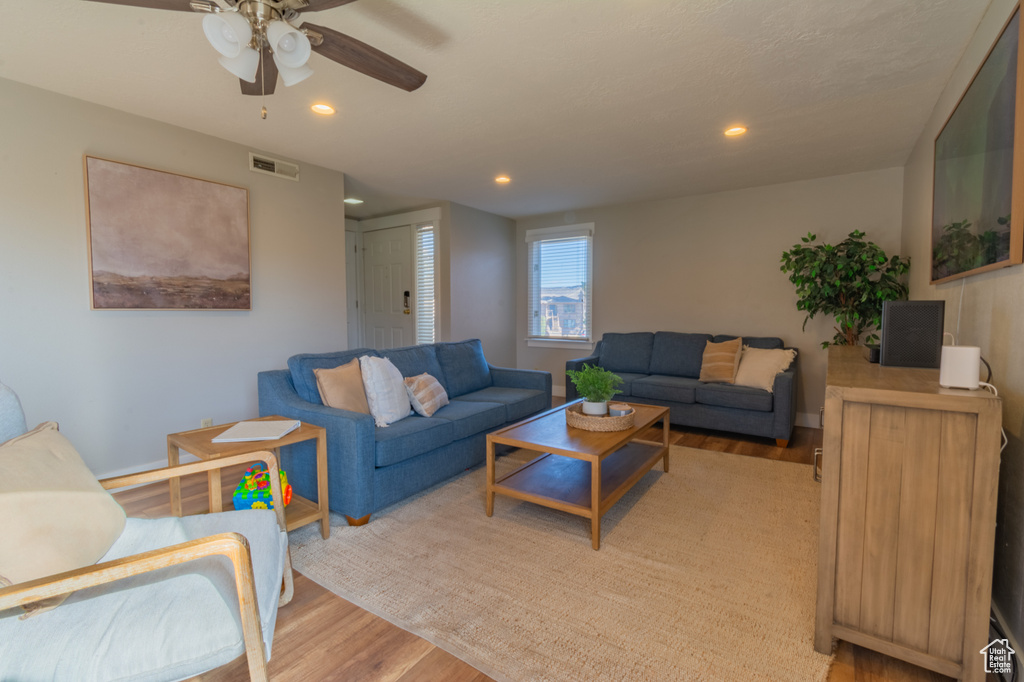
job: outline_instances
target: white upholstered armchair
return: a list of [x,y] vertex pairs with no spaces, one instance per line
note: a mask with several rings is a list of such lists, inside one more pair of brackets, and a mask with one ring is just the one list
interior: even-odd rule
[[[276,458],[268,452],[193,463],[91,483],[71,480],[77,472],[89,470],[51,422],[28,432],[17,396],[0,383],[0,527],[0,586],[0,619],[0,680],[182,680],[220,666],[246,653],[251,680],[266,680],[277,609],[291,598],[292,578]],[[235,511],[178,518],[126,519],[105,490],[168,479],[261,459],[268,467],[276,509]],[[112,545],[100,538],[99,557],[82,560],[83,545],[95,546],[103,526],[111,526]],[[74,567],[27,579],[47,566]],[[20,523],[30,516],[43,524]]]

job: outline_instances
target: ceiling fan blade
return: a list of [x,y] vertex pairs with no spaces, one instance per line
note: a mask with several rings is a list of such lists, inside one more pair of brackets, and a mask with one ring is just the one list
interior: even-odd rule
[[178,11],[186,11],[190,12],[194,11],[191,5],[191,0],[88,0],[94,2],[102,2],[102,3],[145,8]]
[[323,35],[323,42],[319,45],[313,45],[312,50],[329,59],[386,83],[411,92],[420,87],[428,79],[426,75],[389,55],[356,39],[326,27],[305,23],[301,26]]
[[259,96],[264,94],[269,95],[274,93],[278,77],[278,68],[272,56],[272,50],[268,47],[264,47],[261,62],[255,78],[255,82],[251,83],[245,80],[239,79],[242,95],[248,95]]
[[307,0],[308,3],[305,7],[297,8],[297,11],[304,12],[318,11],[335,8],[356,1],[354,0]]

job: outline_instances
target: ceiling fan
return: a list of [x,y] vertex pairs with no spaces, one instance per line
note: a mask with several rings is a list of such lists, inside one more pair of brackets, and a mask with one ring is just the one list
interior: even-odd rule
[[337,63],[409,92],[420,87],[426,81],[426,75],[389,55],[352,37],[326,27],[303,22],[303,13],[326,10],[348,4],[355,0],[89,0],[95,2],[155,9],[205,13],[203,28],[208,40],[221,55],[220,64],[239,78],[242,93],[248,95],[273,94],[279,74],[286,87],[303,81],[313,73],[306,63],[312,51]]

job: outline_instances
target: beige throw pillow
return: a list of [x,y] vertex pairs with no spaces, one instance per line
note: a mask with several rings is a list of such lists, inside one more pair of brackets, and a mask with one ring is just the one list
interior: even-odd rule
[[703,382],[734,383],[742,351],[742,338],[737,338],[725,342],[715,343],[708,341],[703,354],[699,380]]
[[123,531],[125,524],[125,511],[99,483],[70,443],[59,431],[56,422],[46,422],[25,434],[0,444],[0,517],[3,521],[0,533],[0,578],[14,584],[92,565],[106,553]]
[[348,410],[365,414],[370,414],[370,410],[367,400],[358,357],[348,363],[331,369],[313,369],[322,402],[329,407]]
[[442,407],[449,404],[449,399],[445,390],[433,376],[424,373],[413,377],[406,378],[404,381],[413,409],[422,416],[429,417]]
[[796,357],[796,351],[792,349],[757,349],[746,346],[743,350],[734,384],[758,388],[772,392],[776,374],[786,371]]

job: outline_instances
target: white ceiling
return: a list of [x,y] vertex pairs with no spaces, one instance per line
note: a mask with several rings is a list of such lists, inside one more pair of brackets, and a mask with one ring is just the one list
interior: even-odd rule
[[[201,29],[201,16],[73,0],[0,0],[0,76],[344,172],[368,202],[351,214],[363,218],[443,198],[509,217],[741,188],[902,165],[990,0],[365,0],[305,17],[365,41],[428,74],[425,86],[409,94],[313,55],[314,77],[267,98],[268,120],[259,119],[260,99],[240,95],[236,79],[219,67]],[[339,112],[330,119],[316,116],[307,109],[314,100],[329,101]],[[721,130],[739,121],[751,129],[744,138],[725,139]],[[507,172],[514,182],[498,187],[492,177]]]

